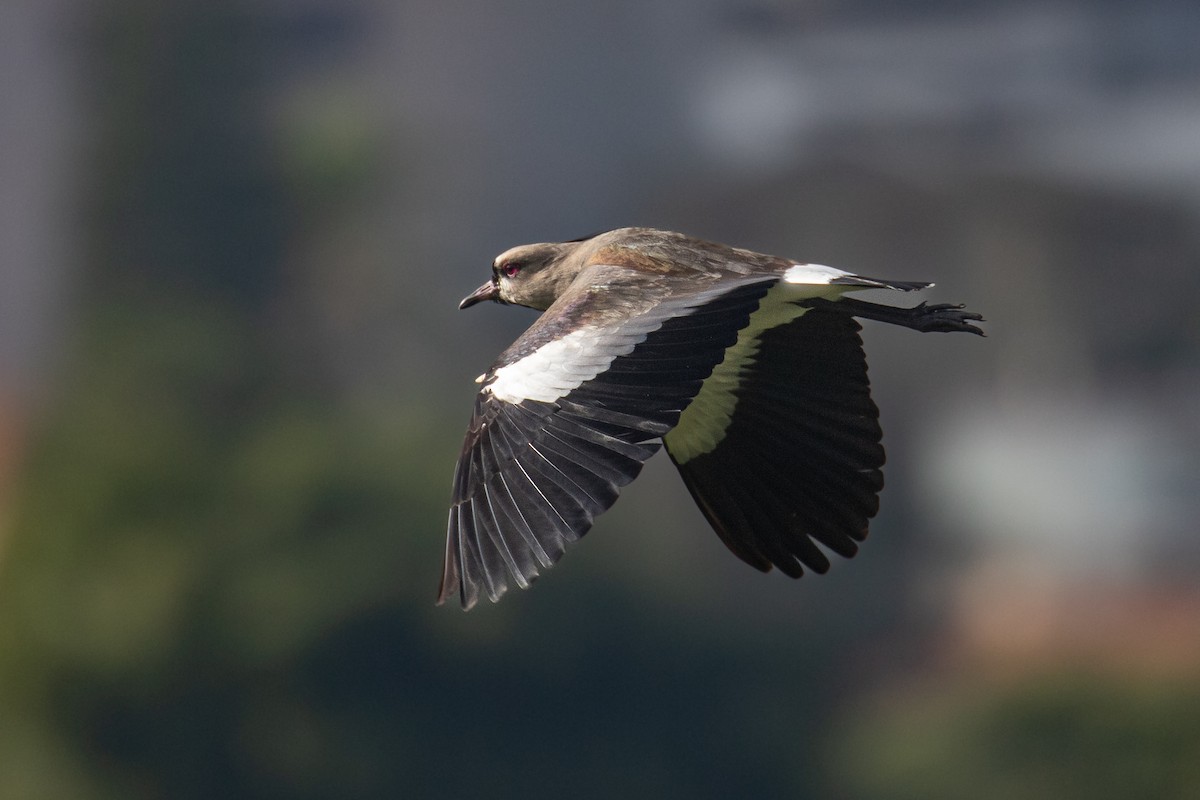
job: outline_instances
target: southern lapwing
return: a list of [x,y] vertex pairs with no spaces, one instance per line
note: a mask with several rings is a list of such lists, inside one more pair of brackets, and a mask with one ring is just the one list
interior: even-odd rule
[[495,258],[490,279],[460,303],[462,309],[487,300],[545,311],[478,380],[481,386],[455,475],[439,604],[456,593],[466,610],[483,594],[496,602],[512,582],[524,589],[606,510],[662,443],[708,522],[735,556],[765,572],[775,567],[797,578],[805,568],[823,574],[831,564],[818,544],[843,557],[853,557],[878,509],[885,457],[877,408],[871,398],[857,316],[923,331],[984,333],[972,323],[982,316],[945,304],[898,308],[845,297],[848,292],[867,289],[920,290],[932,284],[881,280],[647,228],[624,228],[574,241],[517,246]]

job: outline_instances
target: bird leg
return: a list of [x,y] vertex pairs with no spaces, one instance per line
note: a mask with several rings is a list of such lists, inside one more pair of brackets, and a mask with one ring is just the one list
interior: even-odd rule
[[842,313],[861,318],[903,326],[921,332],[970,332],[982,336],[987,335],[978,327],[970,321],[983,321],[983,317],[977,313],[965,311],[962,304],[930,304],[923,302],[912,308],[895,307],[844,297],[834,301],[821,298],[815,298],[798,302],[805,307]]

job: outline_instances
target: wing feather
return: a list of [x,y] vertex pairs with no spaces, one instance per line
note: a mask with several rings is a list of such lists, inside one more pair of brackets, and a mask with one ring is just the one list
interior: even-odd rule
[[[595,518],[615,502],[620,488],[634,479],[708,376],[776,279],[757,278],[662,301],[647,297],[631,319],[611,312],[607,326],[575,327],[555,340],[553,308],[506,352],[484,381],[456,471],[440,603],[456,593],[465,609],[476,604],[481,590],[494,601],[504,593],[510,580],[523,587],[562,555],[565,544],[585,534]],[[506,370],[505,390],[499,397],[489,387],[500,370]],[[630,331],[644,330],[641,341],[630,346]],[[548,352],[557,359],[570,352],[571,364],[549,359]],[[553,400],[546,399],[564,386],[571,387]],[[539,368],[553,373],[541,380]],[[569,347],[560,342],[574,334]]]
[[[762,331],[755,357],[746,363],[727,389],[737,396],[728,427],[712,450],[684,460],[672,457],[702,512],[730,549],[743,560],[761,569],[773,565],[795,578],[802,573],[801,565],[820,573],[829,569],[829,560],[814,541],[845,557],[853,557],[866,534],[869,521],[877,512],[884,457],[876,405],[872,402],[858,324],[851,316],[824,309],[812,309],[784,324]],[[667,438],[667,450],[672,452],[672,437]]]

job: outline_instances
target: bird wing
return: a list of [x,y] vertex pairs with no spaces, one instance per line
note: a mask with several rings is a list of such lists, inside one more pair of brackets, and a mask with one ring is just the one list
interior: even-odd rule
[[762,302],[737,341],[664,442],[692,496],[719,536],[736,556],[765,572],[775,565],[791,577],[800,577],[803,565],[821,574],[829,568],[829,560],[814,541],[845,557],[853,556],[878,508],[878,494],[883,485],[882,466],[885,459],[877,408],[871,398],[859,324],[834,301],[810,308],[787,283],[779,283]]
[[638,293],[608,291],[621,270],[592,269],[582,289],[564,296],[509,348],[485,376],[456,469],[439,603],[457,593],[465,609],[476,604],[481,588],[493,602],[507,590],[510,579],[522,588],[562,556],[565,545],[586,533],[596,516],[615,503],[619,488],[632,481],[720,361],[778,277],[750,276],[682,294],[666,285],[638,277]]

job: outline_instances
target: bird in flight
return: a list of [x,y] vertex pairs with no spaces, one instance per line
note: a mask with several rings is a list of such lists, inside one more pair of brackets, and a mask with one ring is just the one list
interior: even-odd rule
[[648,228],[624,228],[568,242],[513,247],[495,259],[490,279],[460,303],[462,309],[486,300],[529,307],[545,312],[477,380],[481,386],[455,473],[439,604],[456,595],[465,610],[476,604],[481,592],[495,603],[512,583],[524,588],[586,532],[661,445],[665,447],[697,505],[724,544],[741,560],[765,572],[775,567],[792,577],[831,566],[823,548],[846,558],[854,555],[878,509],[885,458],[877,407],[871,398],[858,317],[923,331],[982,333],[981,316],[949,303],[902,308],[853,299],[847,293],[864,289],[921,290],[930,283],[882,280]]

